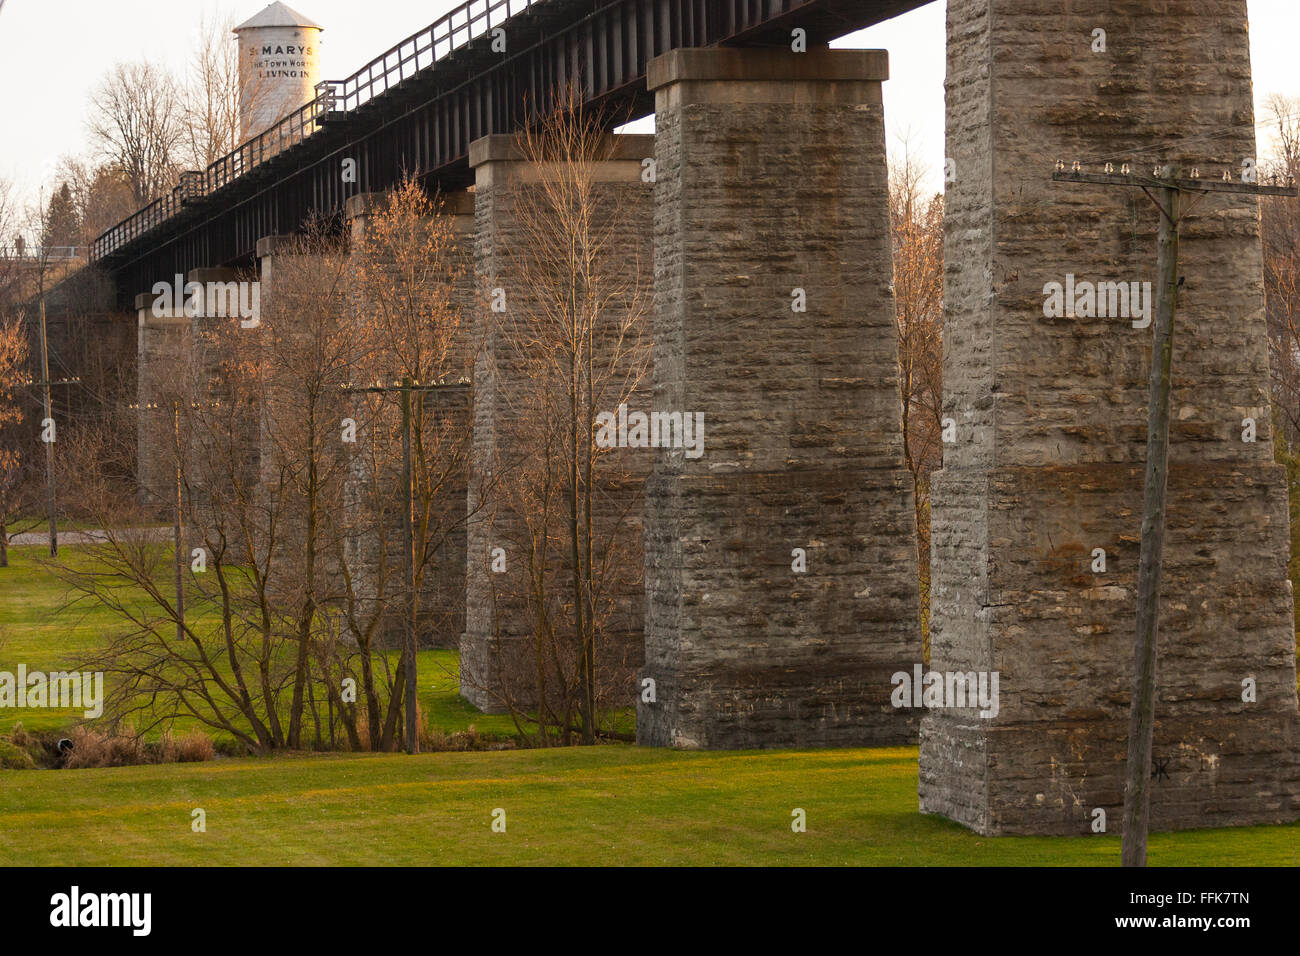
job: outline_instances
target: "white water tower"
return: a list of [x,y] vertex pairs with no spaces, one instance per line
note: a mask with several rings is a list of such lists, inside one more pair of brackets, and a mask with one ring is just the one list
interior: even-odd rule
[[322,26],[279,2],[274,2],[246,22],[234,28],[240,46],[239,59],[241,87],[241,139],[246,140],[262,132],[315,97],[315,87],[320,78],[319,62]]

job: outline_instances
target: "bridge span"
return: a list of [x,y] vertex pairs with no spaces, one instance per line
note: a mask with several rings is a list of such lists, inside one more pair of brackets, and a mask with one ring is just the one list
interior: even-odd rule
[[[645,85],[647,63],[670,50],[685,47],[789,45],[792,29],[803,28],[812,47],[926,4],[930,0],[470,0],[421,31],[399,43],[345,79],[320,83],[317,97],[202,171],[185,172],[176,189],[96,238],[90,259],[110,274],[121,306],[157,282],[201,268],[252,264],[260,237],[296,232],[310,217],[340,216],[350,195],[383,191],[413,172],[429,187],[450,191],[474,182],[468,162],[469,143],[487,135],[515,132],[565,83],[580,89],[585,103],[614,117],[635,118],[653,112],[653,97]],[[344,158],[356,161],[356,181],[345,183],[339,171]],[[504,51],[492,49],[497,30],[504,30]]]

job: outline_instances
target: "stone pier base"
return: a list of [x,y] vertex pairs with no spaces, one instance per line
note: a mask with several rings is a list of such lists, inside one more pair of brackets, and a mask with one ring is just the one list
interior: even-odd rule
[[881,84],[888,72],[883,51],[786,51],[676,50],[650,63],[649,84],[656,92],[655,408],[704,415],[702,455],[660,449],[646,495],[646,658],[636,720],[639,743],[694,748],[802,747],[902,744],[916,741],[917,713],[891,706],[891,675],[920,661],[918,584],[911,482],[903,465]]
[[[987,720],[968,710],[930,712],[921,724],[920,809],[949,817],[982,833],[1092,833],[1096,809],[1102,809],[1112,834],[1122,825],[1144,468],[1133,465],[1090,466],[994,469],[974,477],[944,471],[934,482],[932,668],[944,672],[999,672],[998,714]],[[1289,638],[1290,589],[1276,583],[1285,573],[1287,522],[1281,465],[1180,465],[1171,470],[1163,580],[1151,818],[1156,829],[1286,822],[1300,816],[1300,740],[1289,704],[1295,696],[1294,648]],[[1106,551],[1106,572],[1094,572],[1096,546]],[[1242,700],[1247,679],[1256,699]]]

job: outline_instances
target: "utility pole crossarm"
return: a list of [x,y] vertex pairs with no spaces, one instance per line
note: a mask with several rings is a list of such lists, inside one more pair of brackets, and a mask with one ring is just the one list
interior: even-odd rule
[[431,383],[424,383],[414,382],[407,384],[399,382],[387,386],[379,383],[369,386],[356,386],[348,385],[343,387],[339,390],[345,394],[354,394],[377,393],[383,394],[407,391],[436,391],[444,389],[459,388],[469,384],[468,378],[463,380]]
[[1295,184],[1279,185],[1261,185],[1229,181],[1203,179],[1198,177],[1158,177],[1130,174],[1100,174],[1058,169],[1052,175],[1052,180],[1058,182],[1140,188],[1172,188],[1187,192],[1210,193],[1232,193],[1244,195],[1294,197],[1300,193]]
[[[73,377],[64,379],[52,380],[48,384],[52,386],[64,386],[82,383],[80,377]],[[42,381],[35,379],[26,379],[18,382],[18,385],[28,387],[45,384]]]

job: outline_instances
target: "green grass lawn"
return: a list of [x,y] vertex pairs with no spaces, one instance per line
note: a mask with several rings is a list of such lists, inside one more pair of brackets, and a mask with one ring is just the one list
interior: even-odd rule
[[[983,838],[943,820],[916,812],[916,748],[798,752],[678,752],[620,746],[483,753],[286,757],[75,771],[0,771],[0,865],[556,864],[725,865],[1117,865],[1118,837]],[[1300,865],[1300,825],[1153,834],[1150,853],[1152,865]],[[791,832],[791,810],[807,811],[807,833]],[[206,813],[206,833],[191,832],[191,811],[199,807]],[[506,833],[493,833],[490,824],[494,808],[506,810]]]
[[[985,838],[917,810],[917,750],[907,749],[701,753],[614,746],[420,755],[294,755],[92,770],[0,771],[0,865],[552,864],[1116,865],[1119,839],[1101,834],[1071,838]],[[71,616],[57,613],[64,586],[34,563],[40,548],[15,549],[14,566],[0,571],[0,667],[70,665],[99,645],[117,622],[97,607]],[[1299,824],[1152,835],[1152,865],[1300,865]],[[422,705],[431,725],[450,731],[474,725],[484,733],[513,734],[510,718],[483,715],[458,696],[455,652],[429,651],[420,653]],[[0,711],[0,734],[20,718],[28,729],[63,729],[77,714]],[[791,832],[791,810],[807,812],[807,833]],[[191,832],[191,810],[206,811],[206,833]],[[506,833],[491,832],[492,811],[506,810]]]
[[[9,549],[9,567],[0,569],[0,670],[15,672],[20,661],[30,669],[51,670],[75,666],[78,660],[103,646],[104,637],[118,622],[105,608],[87,605],[67,613],[57,612],[65,600],[66,586],[54,575],[38,566],[37,559],[49,556],[46,546],[24,546]],[[10,730],[20,720],[28,730],[61,730],[82,717],[81,712],[53,709],[17,711],[3,708],[0,712],[0,734]],[[61,559],[70,562],[78,561],[82,549],[69,547],[61,549]]]

